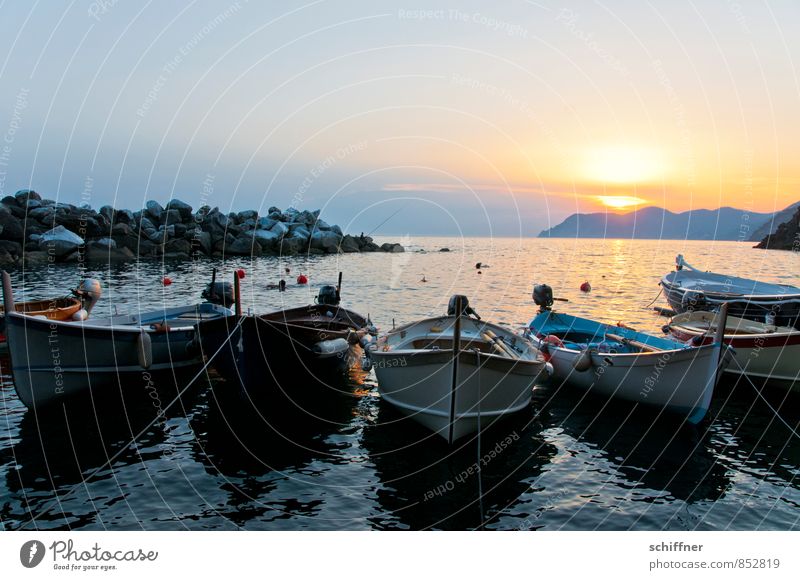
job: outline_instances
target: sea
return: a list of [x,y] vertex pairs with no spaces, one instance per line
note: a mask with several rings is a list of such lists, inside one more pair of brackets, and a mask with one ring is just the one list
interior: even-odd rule
[[[473,438],[449,446],[381,400],[374,373],[354,368],[345,387],[334,393],[320,391],[317,385],[288,381],[282,387],[305,393],[309,408],[239,409],[219,405],[217,394],[238,387],[211,368],[176,399],[182,384],[160,385],[157,398],[140,384],[124,385],[120,397],[93,397],[41,414],[26,409],[16,396],[7,357],[0,356],[0,524],[3,530],[649,530],[796,530],[800,523],[800,398],[783,390],[724,379],[718,387],[709,416],[696,427],[644,407],[594,396],[563,385],[536,386],[530,407]],[[403,237],[405,252],[177,262],[142,261],[85,270],[78,263],[11,271],[17,301],[65,295],[84,277],[98,277],[105,291],[92,316],[143,311],[197,302],[215,267],[219,281],[242,269],[243,310],[258,313],[310,304],[323,284],[334,283],[341,271],[343,305],[370,318],[381,331],[421,318],[445,313],[450,295],[465,294],[482,318],[518,330],[536,314],[530,293],[534,284],[547,282],[564,301],[555,303],[558,310],[660,334],[666,321],[652,306],[667,306],[660,293],[659,278],[674,268],[677,253],[698,268],[800,286],[800,254],[752,249],[749,243],[702,241]],[[268,289],[283,277],[289,282],[286,293]],[[307,287],[294,283],[300,273],[310,278]],[[579,290],[588,280],[591,292]]]

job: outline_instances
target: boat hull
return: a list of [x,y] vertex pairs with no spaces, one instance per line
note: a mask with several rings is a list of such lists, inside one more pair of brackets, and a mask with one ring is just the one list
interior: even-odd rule
[[[742,333],[741,328],[733,329],[731,323],[738,320],[729,318],[723,341],[733,348],[733,359],[730,365],[724,369],[726,373],[739,376],[743,375],[765,381],[767,384],[795,391],[800,391],[800,331],[790,332],[770,332],[767,326],[763,325],[763,332]],[[690,327],[690,323],[699,318],[714,319],[714,314],[697,312],[677,316],[669,326],[669,331],[677,340],[698,342],[702,344],[711,344],[714,340],[701,330]],[[758,323],[742,321],[753,325],[762,326]]]
[[718,356],[718,349],[712,345],[690,349],[630,354],[590,353],[591,364],[589,369],[580,372],[575,368],[587,353],[542,344],[554,369],[553,379],[596,394],[642,404],[657,406],[672,413],[685,416],[692,422],[697,422],[706,414],[710,397],[708,393],[713,390],[716,377],[708,377],[708,370]]
[[[239,325],[236,336],[213,363],[220,375],[241,387],[252,400],[259,401],[265,397],[273,401],[276,394],[289,399],[301,398],[304,394],[303,385],[310,383],[339,388],[346,378],[348,369],[358,360],[357,345],[353,343],[353,332],[367,325],[367,320],[355,313],[341,308],[314,305],[310,306],[259,316],[245,316],[241,321],[236,317],[201,324],[200,331],[202,348],[207,357],[220,346],[215,342],[222,335]],[[220,387],[230,390],[229,385]]]
[[458,360],[458,376],[451,416],[454,359],[452,350],[416,351],[382,351],[379,347],[369,353],[377,378],[381,397],[400,411],[450,442],[472,435],[489,426],[504,415],[521,411],[530,405],[533,386],[547,376],[545,361],[503,359],[493,355],[471,351],[461,351]]
[[[165,317],[169,324],[146,324],[137,317],[116,317],[120,320],[137,320],[143,325],[99,324],[95,321],[73,322],[55,321],[14,314],[6,316],[9,350],[16,391],[21,401],[29,408],[49,406],[64,401],[68,398],[88,391],[99,392],[141,382],[144,389],[157,377],[162,380],[176,372],[201,365],[203,361],[196,335],[195,323],[197,319],[185,318],[179,321],[170,321],[169,314]],[[214,314],[218,308],[211,305],[201,305],[197,307],[172,309],[190,317],[202,310]]]
[[765,322],[768,315],[774,318],[774,324],[800,329],[800,296],[796,287],[764,284],[751,280],[729,277],[712,273],[703,273],[691,270],[673,271],[664,276],[660,282],[667,301],[676,313],[683,313],[688,311],[685,298],[686,292],[702,292],[711,309],[727,302],[730,316]]

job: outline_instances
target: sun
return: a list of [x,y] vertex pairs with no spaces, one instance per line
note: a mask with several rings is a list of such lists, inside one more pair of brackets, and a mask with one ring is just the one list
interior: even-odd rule
[[648,203],[647,200],[633,196],[595,196],[595,198],[605,206],[614,209],[625,209]]
[[589,180],[615,184],[630,184],[654,181],[663,175],[663,165],[659,156],[653,151],[644,147],[622,146],[606,146],[593,149],[587,153],[584,165],[584,174]]

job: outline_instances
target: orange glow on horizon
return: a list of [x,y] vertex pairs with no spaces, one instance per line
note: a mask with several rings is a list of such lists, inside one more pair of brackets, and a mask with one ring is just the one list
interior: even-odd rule
[[609,196],[600,195],[594,197],[606,207],[614,209],[623,209],[634,208],[641,205],[648,204],[647,200],[633,196],[615,196],[617,195]]

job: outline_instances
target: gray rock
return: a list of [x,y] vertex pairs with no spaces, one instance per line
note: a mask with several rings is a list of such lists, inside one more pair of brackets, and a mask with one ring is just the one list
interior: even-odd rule
[[7,206],[3,205],[0,208],[0,238],[3,239],[17,240],[22,239],[24,235],[24,231],[20,220],[11,213]]
[[158,230],[159,237],[164,238],[164,237],[169,238],[174,238],[176,235],[176,230],[175,225],[168,225],[170,226],[161,225]]
[[405,251],[403,246],[398,243],[385,243],[380,246],[380,250],[384,252],[395,253],[401,253]]
[[267,230],[255,230],[252,235],[256,242],[261,246],[262,250],[270,250],[276,248],[281,237],[277,233]]
[[182,220],[186,221],[192,218],[192,208],[189,204],[178,199],[172,199],[166,204],[166,209],[171,210],[176,210],[181,214]]
[[30,210],[42,207],[42,202],[38,200],[33,199],[29,199],[27,202],[26,206],[28,211],[30,212]]
[[331,227],[331,231],[333,231],[342,236],[344,235],[342,230],[341,229],[338,225],[334,225],[332,226]]
[[177,223],[170,227],[174,227],[174,237],[179,238],[183,238],[188,230],[187,226],[182,223]]
[[294,208],[288,208],[282,213],[282,217],[281,221],[287,222],[288,223],[292,223],[297,222],[297,217],[301,214],[298,210]]
[[47,264],[49,261],[48,253],[45,251],[26,251],[23,256],[23,266],[28,267],[39,266]]
[[[320,231],[328,231],[332,229],[332,226],[331,226],[326,222],[324,220],[318,219],[314,225],[315,225],[315,229],[319,230]],[[338,233],[341,235],[341,232]]]
[[299,213],[293,221],[297,223],[305,224],[310,230],[317,221],[319,214],[319,210],[312,212],[306,210]]
[[116,223],[120,223],[131,224],[135,223],[136,219],[134,216],[134,213],[129,210],[120,210],[115,213],[115,219]]
[[188,256],[192,253],[192,246],[191,242],[181,238],[182,239],[172,239],[168,241],[164,244],[164,254],[173,253],[177,253],[184,254]]
[[280,237],[286,236],[289,232],[289,227],[282,222],[278,221],[270,228],[270,231],[274,232]]
[[342,252],[349,253],[354,253],[360,251],[359,245],[353,237],[349,235],[345,235],[342,239],[340,244],[340,248]]
[[340,242],[342,239],[339,235],[331,231],[317,231],[311,236],[310,243],[310,247],[316,249],[325,251],[327,253],[337,253]]
[[307,241],[293,237],[285,237],[281,240],[279,252],[283,255],[293,255],[305,251],[307,245]]
[[102,215],[109,223],[113,224],[115,216],[115,211],[113,207],[108,205],[100,207],[99,214]]
[[207,255],[211,254],[213,249],[212,245],[211,234],[208,232],[200,230],[196,230],[191,241],[192,247]]
[[10,254],[4,250],[0,250],[0,266],[4,267],[13,266],[17,264],[17,260]]
[[176,209],[169,209],[164,211],[161,215],[160,221],[159,223],[163,225],[171,225],[181,223],[183,219],[181,213]]
[[268,217],[262,217],[257,220],[256,225],[257,229],[270,230],[278,221]]
[[15,193],[14,197],[19,205],[22,207],[26,206],[29,200],[41,201],[42,199],[40,195],[36,192],[32,190],[20,190]]
[[84,243],[84,240],[78,235],[73,232],[68,230],[63,226],[59,225],[44,233],[40,239],[43,242],[48,242],[57,240],[73,244],[76,248]]
[[445,247],[439,250],[439,252],[450,252],[451,250],[449,248]]
[[154,223],[159,223],[164,209],[157,201],[153,200],[146,201],[145,208],[146,212],[151,219],[152,219]]
[[55,214],[54,210],[50,207],[40,207],[30,211],[27,217],[35,219],[43,223],[48,223],[52,224],[54,220]]
[[284,217],[282,213],[280,210],[274,211],[270,210],[268,217],[274,221],[284,221]]
[[256,220],[251,218],[248,218],[241,223],[240,228],[244,231],[248,231],[252,230],[256,228]]
[[261,255],[261,248],[260,244],[254,242],[252,236],[243,235],[243,236],[236,238],[233,243],[225,246],[225,253],[233,255],[252,256],[256,256]]
[[131,235],[134,233],[132,229],[128,224],[122,223],[118,223],[113,225],[111,229],[111,235],[120,235],[124,236]]
[[90,243],[93,245],[96,245],[101,247],[112,248],[116,248],[117,246],[116,242],[112,238],[104,237]]
[[7,240],[0,240],[0,250],[6,251],[13,256],[18,256],[22,255],[23,249],[21,244],[15,241]]
[[237,222],[242,223],[248,220],[252,220],[254,221],[258,219],[258,212],[254,210],[247,210],[238,212],[237,217]]

